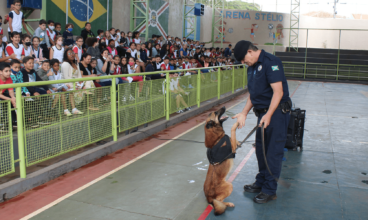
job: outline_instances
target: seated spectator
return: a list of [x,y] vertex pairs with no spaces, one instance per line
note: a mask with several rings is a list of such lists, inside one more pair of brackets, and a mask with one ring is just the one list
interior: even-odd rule
[[87,53],[91,55],[93,59],[94,58],[98,58],[100,55],[100,51],[98,45],[99,45],[98,40],[97,38],[93,37],[89,38],[86,39],[86,44],[88,48],[87,51]]
[[127,45],[131,45],[132,42],[134,42],[132,37],[133,35],[131,31],[130,30],[127,34]]
[[137,45],[133,42],[131,43],[130,44],[129,48],[126,52],[127,58],[129,59],[131,57],[135,58],[137,53],[136,46]]
[[[61,64],[61,69],[62,79],[69,79],[82,78],[80,70],[78,65],[76,64],[75,59],[75,54],[71,48],[67,48],[65,51],[63,60],[65,61]],[[78,101],[82,101],[78,99],[80,99],[79,93],[72,93],[68,95],[72,106],[72,114],[79,115],[84,113],[80,111],[75,107],[75,99],[76,97]],[[77,85],[75,89],[79,90],[83,88],[83,83],[77,83],[80,85]],[[74,88],[73,83],[66,83],[66,85],[74,90]],[[68,111],[64,111],[64,115],[70,116],[70,112]]]
[[42,49],[42,48],[39,47],[39,43],[40,43],[39,37],[36,36],[32,38],[32,55],[34,58],[34,69],[38,69],[40,64],[41,63],[39,62],[44,60]]
[[[122,74],[121,69],[121,60],[119,56],[117,55],[116,54],[113,58],[113,62],[112,64],[114,68],[114,71],[113,75],[120,75]],[[128,83],[128,81],[126,80],[121,79],[123,78],[116,78],[116,84]]]
[[64,46],[66,48],[72,46],[74,44],[73,35],[72,30],[73,32],[74,25],[70,23],[67,23],[65,27],[65,31],[63,32]]
[[[44,60],[43,62],[42,60],[41,69],[40,67],[37,71],[36,69],[36,74],[40,77],[42,81],[48,81],[49,79],[48,72],[49,74],[50,68],[50,64],[49,60]],[[51,92],[55,92],[57,89],[52,86],[54,85],[49,84],[45,86],[47,86]]]
[[[11,69],[9,64],[7,63],[0,63],[0,85],[11,84],[13,83],[11,76]],[[10,100],[10,101],[15,109],[16,107],[16,101],[15,97],[14,90],[13,88],[9,88],[7,89],[2,89],[0,92],[0,100]],[[16,116],[14,111],[11,111],[12,124],[16,124]]]
[[6,55],[8,56],[12,56],[10,55],[15,54],[16,56],[15,60],[16,59],[18,59],[21,63],[25,53],[24,50],[23,45],[20,44],[20,33],[16,32],[12,32],[11,41],[13,43],[9,43],[6,47]]
[[116,51],[117,51],[119,57],[125,57],[126,55],[126,39],[122,37],[120,40],[119,45],[120,46],[116,47]]
[[157,51],[155,47],[153,47],[151,42],[148,42],[147,47],[147,48],[150,52],[150,57],[153,58],[151,57],[156,57],[157,53]]
[[[154,56],[160,55],[161,51],[161,46],[158,44],[156,44],[154,48],[156,52],[156,55]],[[155,54],[154,51],[153,54]]]
[[[108,49],[103,49],[101,52],[99,59],[97,61],[97,76],[106,76],[111,74],[115,72],[114,71],[112,64],[111,66],[112,58],[110,54],[109,56]],[[101,79],[99,83],[102,86],[111,86],[111,79]]]
[[62,28],[61,30],[61,24],[58,22],[56,22],[55,25],[55,30],[56,36],[61,36],[62,35],[61,32]]
[[7,46],[4,46],[1,37],[2,39],[2,35],[0,33],[0,64],[1,62],[5,62],[9,63],[12,60],[16,59],[16,55],[14,52],[11,56],[7,56],[5,52],[6,52],[5,47]]
[[145,44],[141,44],[140,55],[141,60],[145,63],[146,63],[149,58],[150,54],[150,51],[146,49],[146,45]]
[[73,49],[72,47],[74,54],[75,52],[77,62],[79,63],[81,59],[83,52],[83,44],[84,42],[82,37],[81,36],[77,36],[79,37],[76,37],[75,45],[73,47]]
[[46,28],[46,21],[43,19],[39,21],[39,26],[35,31],[34,35],[32,36],[36,36],[39,37],[40,41],[40,42],[39,46],[42,48],[43,52],[43,57],[49,57],[49,49],[51,46],[47,33]]
[[85,28],[81,31],[81,36],[83,40],[83,44],[82,46],[85,50],[86,46],[86,41],[88,38],[95,37],[94,33],[91,30],[91,24],[90,22],[86,22],[85,24]]
[[138,31],[137,31],[133,33],[133,42],[137,44],[140,44],[141,43],[141,39],[139,39],[140,32]]
[[115,40],[111,39],[109,42],[109,43],[107,47],[107,48],[109,52],[109,54],[111,54],[113,56],[118,55],[118,53],[116,49],[115,48]]
[[[23,75],[21,71],[20,72],[21,67],[21,63],[16,59],[15,59],[10,62],[11,72],[12,72],[11,77],[14,84],[17,83],[23,83]],[[22,96],[30,96],[30,93],[26,87],[22,87],[21,89],[22,93]]]
[[182,45],[184,46],[179,50],[179,56],[182,57],[184,56],[188,56],[187,44]]
[[50,60],[53,59],[58,59],[61,64],[62,62],[65,54],[64,50],[65,51],[64,47],[62,45],[63,41],[63,37],[62,36],[58,36],[54,39],[56,39],[56,45],[51,48],[50,53]]
[[104,31],[100,29],[98,29],[97,32],[97,39],[99,40],[103,38],[104,36]]
[[31,43],[32,45],[31,40],[31,39],[30,35],[25,34],[24,36],[23,34],[22,40],[22,44],[24,48],[25,55],[23,56],[30,56],[34,55],[32,53]]
[[176,70],[177,69],[175,61],[175,59],[171,58],[170,59],[169,63],[170,61],[169,66],[170,66],[170,70]]
[[[30,56],[26,56],[28,57],[24,57],[23,62],[24,67],[21,71],[23,75],[23,82],[32,82],[43,81],[33,68],[34,68],[34,58]],[[52,93],[46,85],[42,85],[44,86],[28,86],[27,88],[31,95],[32,96],[36,96],[46,94],[50,94]]]
[[105,37],[103,38],[107,46],[108,44],[109,46],[109,40],[113,39],[111,37],[110,31],[106,30],[108,31],[105,31]]
[[166,45],[163,45],[161,51],[160,50],[160,55],[161,59],[165,59],[163,58],[171,56],[170,55],[170,46],[168,44],[164,44]]
[[182,113],[185,111],[181,109],[180,104],[182,104],[187,112],[189,110],[191,109],[184,100],[183,96],[186,95],[186,96],[189,95],[189,92],[186,92],[180,87],[178,73],[170,73],[169,78],[170,76],[170,90],[172,97],[176,100],[177,112],[178,113]]
[[[136,59],[132,57],[130,57],[129,60],[127,67],[128,71],[129,74],[140,73],[140,68],[138,68],[139,66],[135,63]],[[139,82],[143,81],[143,77],[141,76],[135,76],[131,77],[123,77],[123,80],[129,81],[129,83],[134,82]]]

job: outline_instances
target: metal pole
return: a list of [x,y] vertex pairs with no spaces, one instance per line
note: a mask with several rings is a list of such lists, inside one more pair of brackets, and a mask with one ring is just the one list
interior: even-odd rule
[[25,152],[24,134],[23,121],[23,116],[22,97],[21,93],[22,95],[21,87],[17,87],[16,90],[16,96],[17,122],[18,142],[19,159],[20,175],[21,178],[26,178],[26,171]]
[[46,12],[47,4],[47,0],[42,0],[42,8],[40,14],[41,14],[40,18],[41,16],[41,19],[46,19]]
[[243,67],[244,71],[243,78],[243,90],[245,87],[246,83],[247,71],[247,67],[246,69],[244,65]]
[[107,29],[109,29],[109,0],[107,0]]
[[339,40],[338,53],[337,68],[337,73],[336,80],[338,80],[339,69],[340,59],[340,52],[341,38],[341,30],[339,30]]
[[184,37],[185,36],[186,24],[186,14],[187,0],[184,0],[184,10],[183,14],[184,18],[183,21],[183,32],[182,36]]
[[131,0],[130,5],[130,31],[133,31],[134,27],[134,18],[135,14],[134,7],[134,0]]
[[116,98],[116,78],[112,78],[111,93],[110,97],[111,99],[111,111],[112,127],[113,141],[117,141],[117,115]]
[[69,0],[66,0],[66,25],[68,22],[68,16],[69,4]]
[[222,68],[218,68],[218,99],[220,99],[221,92],[220,90],[221,86],[220,88],[221,85],[221,81],[220,83],[221,79],[220,70]]
[[233,65],[232,70],[232,93],[234,93],[235,81],[234,83],[235,75],[235,69]]
[[200,70],[198,70],[197,79],[197,106],[199,109],[200,105],[200,94],[201,90],[200,86],[201,82],[201,77],[200,73],[201,74]]
[[89,22],[89,0],[87,0],[87,22]]
[[221,48],[223,48],[224,34],[224,22],[223,24],[224,20],[224,18],[223,14],[224,16],[225,4],[225,0],[222,0],[222,4],[223,2],[222,6],[221,21]]
[[169,73],[166,73],[166,120],[169,120],[170,116],[170,102],[169,104],[170,98],[170,90],[169,85],[170,87],[170,82]]
[[149,0],[146,0],[146,30],[145,39],[146,43],[148,41],[149,31]]
[[212,33],[211,35],[212,47],[214,47],[214,38],[215,22],[215,0],[212,0]]
[[306,46],[305,55],[304,70],[304,80],[306,76],[306,67],[307,63],[306,65],[307,61],[307,55],[308,41],[308,35],[309,29],[307,29],[306,40]]

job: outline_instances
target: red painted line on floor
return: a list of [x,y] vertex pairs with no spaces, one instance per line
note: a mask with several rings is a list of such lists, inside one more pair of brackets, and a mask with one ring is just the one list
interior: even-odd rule
[[213,209],[214,208],[210,205],[209,204],[205,210],[198,219],[199,220],[205,220],[209,214]]
[[[242,161],[234,171],[230,177],[229,176],[228,182],[232,182],[234,180],[245,165],[254,152],[255,150],[255,148],[253,146],[252,148],[245,157]],[[205,220],[209,214],[210,214],[213,209],[214,208],[210,205],[208,205],[204,212],[201,215],[198,219],[199,220]],[[296,88],[292,94],[291,94],[290,98],[294,95],[296,91],[299,87],[301,84],[301,82],[300,81],[298,85]]]
[[242,169],[249,159],[253,153],[254,153],[255,149],[253,146],[251,149],[240,164],[238,166],[236,169],[229,178],[228,181],[229,182],[233,182],[233,181]]
[[[61,176],[42,185],[32,189],[19,195],[18,196],[0,204],[0,211],[1,219],[14,220],[19,219],[30,214],[51,203],[63,196],[79,188],[105,174],[127,163],[145,153],[166,142],[167,141],[154,139],[152,136],[145,139],[92,162],[78,169]],[[181,123],[168,128],[154,135],[154,137],[167,139],[171,139],[179,135],[197,125],[205,121],[210,111],[218,110],[219,107],[215,107],[201,114]],[[246,93],[220,105],[228,108],[235,105],[244,100],[248,97],[248,93]]]

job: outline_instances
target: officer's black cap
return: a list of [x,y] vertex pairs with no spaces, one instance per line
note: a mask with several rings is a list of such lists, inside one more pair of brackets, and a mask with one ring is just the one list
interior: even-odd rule
[[234,48],[234,56],[237,61],[240,61],[244,59],[245,55],[246,55],[250,45],[251,45],[251,42],[249,41],[242,40],[238,42],[237,43]]

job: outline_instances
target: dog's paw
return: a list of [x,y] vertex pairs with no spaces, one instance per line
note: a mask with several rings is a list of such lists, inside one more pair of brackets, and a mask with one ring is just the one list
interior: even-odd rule
[[235,207],[235,205],[233,203],[229,202],[227,204],[228,207]]

